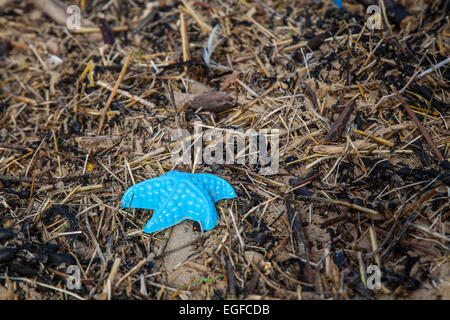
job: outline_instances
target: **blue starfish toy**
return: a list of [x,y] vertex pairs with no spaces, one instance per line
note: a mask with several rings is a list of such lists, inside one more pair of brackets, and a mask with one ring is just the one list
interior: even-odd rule
[[338,8],[343,9],[342,0],[334,0],[332,4],[336,5]]
[[147,233],[152,233],[173,226],[186,219],[193,220],[199,222],[203,230],[209,230],[215,227],[218,220],[218,216],[214,203],[222,199],[238,197],[232,187],[226,180],[211,174],[193,174],[176,171],[171,171],[166,174],[159,177],[147,180],[137,184],[127,189],[122,198],[122,203],[120,207],[131,208],[154,209],[153,217],[148,221],[143,231]]

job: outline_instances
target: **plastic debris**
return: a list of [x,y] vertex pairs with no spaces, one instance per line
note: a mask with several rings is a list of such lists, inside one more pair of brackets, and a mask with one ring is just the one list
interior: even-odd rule
[[121,207],[128,208],[154,209],[153,217],[148,221],[143,231],[147,233],[152,233],[175,225],[186,219],[197,221],[201,226],[202,230],[209,230],[215,227],[218,220],[218,214],[214,205],[218,200],[233,198],[237,196],[233,188],[226,180],[211,174],[194,174],[175,171],[171,171],[166,174],[159,177],[147,180],[139,183],[127,189],[122,198],[122,202]]
[[332,4],[336,5],[338,8],[343,9],[342,0],[334,0]]

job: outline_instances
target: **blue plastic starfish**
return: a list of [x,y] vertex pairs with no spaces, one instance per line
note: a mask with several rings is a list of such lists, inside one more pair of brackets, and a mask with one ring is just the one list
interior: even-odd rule
[[215,227],[218,220],[218,215],[214,203],[222,199],[238,197],[232,187],[226,180],[211,174],[193,174],[176,171],[171,171],[166,174],[159,177],[147,180],[137,184],[127,189],[122,198],[122,203],[120,207],[131,208],[154,209],[153,217],[148,221],[143,231],[147,233],[152,233],[173,226],[186,219],[193,220],[199,222],[203,230],[209,230]]
[[334,0],[332,4],[336,5],[338,8],[343,9],[342,0]]

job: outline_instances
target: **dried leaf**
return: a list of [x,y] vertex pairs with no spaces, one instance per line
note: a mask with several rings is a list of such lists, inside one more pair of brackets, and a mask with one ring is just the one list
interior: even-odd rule
[[197,96],[191,100],[189,104],[189,108],[196,110],[200,109],[204,111],[215,112],[221,112],[231,108],[236,105],[235,99],[223,92],[215,91],[210,93]]
[[340,114],[339,118],[337,120],[332,126],[329,132],[326,137],[325,141],[328,142],[334,142],[338,140],[341,136],[345,128],[348,121],[349,121],[350,117],[354,110],[356,104],[355,100],[351,100]]

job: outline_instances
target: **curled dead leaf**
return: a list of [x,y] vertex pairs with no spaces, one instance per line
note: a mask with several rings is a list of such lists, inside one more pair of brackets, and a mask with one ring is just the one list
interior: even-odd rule
[[195,97],[189,102],[188,107],[195,110],[199,110],[200,109],[204,111],[215,112],[221,112],[234,107],[237,104],[234,98],[223,92],[219,91],[214,91],[206,94],[199,95]]

